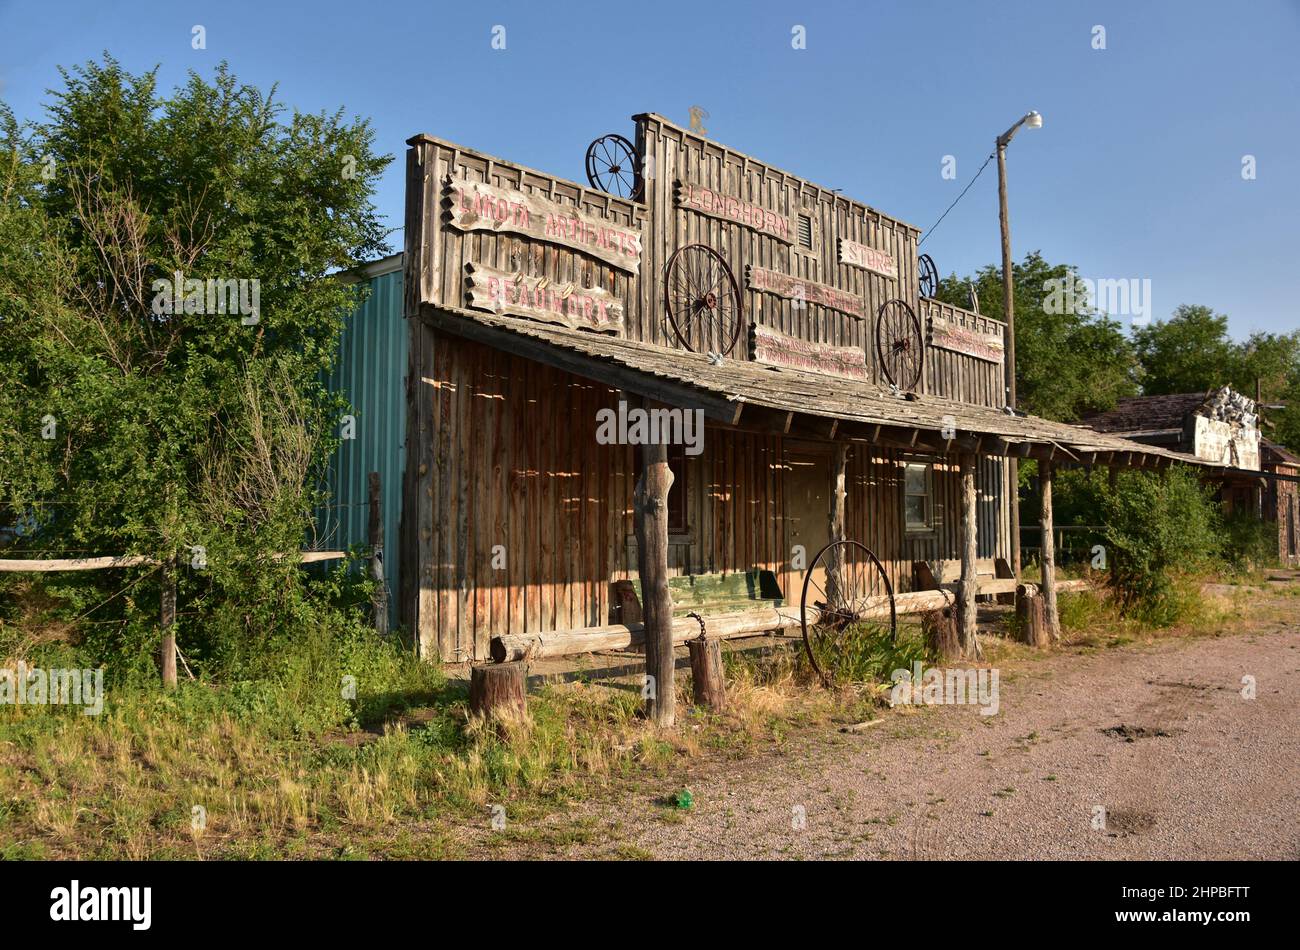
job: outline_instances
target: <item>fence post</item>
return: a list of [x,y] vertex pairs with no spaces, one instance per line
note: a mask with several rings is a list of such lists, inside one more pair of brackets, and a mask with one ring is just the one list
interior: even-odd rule
[[369,512],[368,532],[371,555],[369,562],[369,572],[374,585],[372,596],[372,603],[374,611],[374,626],[377,633],[382,636],[387,636],[389,632],[388,621],[388,597],[383,566],[384,528],[382,517],[381,486],[381,478],[379,472],[371,472],[368,476]]
[[161,670],[162,683],[165,689],[175,688],[177,684],[176,616],[176,555],[172,554],[165,558],[162,571],[161,612],[162,641],[160,648]]

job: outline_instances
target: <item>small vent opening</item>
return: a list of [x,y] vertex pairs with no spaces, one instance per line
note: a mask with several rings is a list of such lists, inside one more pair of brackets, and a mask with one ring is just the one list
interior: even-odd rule
[[807,215],[799,214],[797,220],[797,236],[799,246],[804,248],[811,249],[813,245],[812,232],[812,221],[811,217]]

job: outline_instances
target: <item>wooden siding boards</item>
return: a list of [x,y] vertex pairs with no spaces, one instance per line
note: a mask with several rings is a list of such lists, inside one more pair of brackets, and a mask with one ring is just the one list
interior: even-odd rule
[[[1090,433],[1003,415],[1002,366],[954,351],[928,347],[918,402],[907,402],[882,392],[874,344],[874,314],[887,299],[902,298],[915,310],[923,332],[931,312],[960,327],[1002,335],[999,322],[917,296],[917,228],[648,114],[635,117],[636,151],[650,170],[640,202],[618,198],[425,135],[409,142],[404,311],[409,319],[407,455],[402,542],[403,615],[424,656],[450,661],[485,659],[492,635],[595,626],[610,621],[610,583],[635,575],[630,501],[635,479],[632,447],[595,443],[596,410],[616,407],[623,388],[705,408],[711,419],[741,420],[741,429],[709,424],[703,455],[686,457],[687,532],[669,539],[672,573],[773,570],[796,610],[803,576],[789,564],[796,517],[812,518],[803,536],[825,531],[825,512],[808,512],[808,496],[793,497],[794,459],[807,457],[808,443],[748,422],[752,407],[768,407],[816,423],[840,418],[858,426],[847,473],[846,531],[880,555],[896,591],[911,587],[911,561],[952,559],[959,548],[959,486],[955,460],[860,441],[872,421],[893,433],[938,429],[942,412],[952,412],[959,433],[1002,432],[1010,444],[1089,443]],[[681,349],[666,320],[661,300],[665,264],[675,249],[693,241],[709,245],[729,260],[745,303],[746,319],[804,340],[862,350],[871,378],[865,385],[819,374],[769,371],[752,364],[742,341],[721,368]],[[576,250],[523,234],[455,229],[447,222],[445,182],[449,177],[523,192],[642,233],[640,274],[629,273]],[[616,335],[598,334],[494,315],[466,308],[466,263],[607,291],[623,307],[624,325]],[[792,243],[726,218],[676,207],[673,184],[680,179],[779,213],[791,222]],[[1009,548],[1006,465],[990,455],[978,467],[980,557],[1005,556]],[[865,320],[810,301],[804,304],[744,286],[745,264],[826,285],[863,300]],[[909,538],[903,530],[902,463],[910,456],[933,462],[935,531]],[[896,279],[838,261],[841,238],[889,253],[899,270]],[[798,217],[809,217],[812,247],[799,246]],[[1114,452],[1121,442],[1096,436],[1094,450]],[[505,545],[506,568],[493,567],[495,546]]]

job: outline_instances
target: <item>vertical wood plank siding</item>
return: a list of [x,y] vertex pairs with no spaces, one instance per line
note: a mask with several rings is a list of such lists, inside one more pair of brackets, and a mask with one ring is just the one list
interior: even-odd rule
[[[596,443],[597,410],[616,407],[620,394],[607,386],[477,343],[434,332],[419,316],[430,308],[466,306],[466,263],[604,289],[623,305],[625,337],[655,346],[679,347],[662,307],[663,270],[672,251],[686,243],[705,243],[727,258],[741,286],[747,319],[799,338],[862,350],[872,378],[880,382],[874,346],[874,313],[889,299],[902,298],[924,323],[933,307],[956,325],[1000,336],[1002,324],[917,296],[917,230],[868,207],[700,137],[655,115],[635,116],[636,149],[650,175],[640,202],[622,199],[425,136],[412,139],[408,153],[405,308],[410,329],[401,572],[401,616],[424,656],[451,662],[484,659],[492,635],[596,626],[610,621],[610,584],[636,575],[630,503],[635,479],[631,447]],[[825,512],[809,521],[808,453],[790,439],[711,426],[701,455],[686,457],[687,533],[670,537],[670,569],[675,573],[731,572],[760,568],[776,572],[789,604],[797,606],[802,575],[790,566],[793,525],[801,517],[801,540],[825,531]],[[954,558],[959,548],[959,483],[955,459],[927,459],[934,463],[934,531],[910,538],[903,527],[902,452],[854,442],[847,469],[846,534],[870,546],[885,564],[896,591],[910,589],[912,560]],[[598,262],[581,252],[521,235],[483,231],[460,232],[448,224],[443,181],[449,177],[537,195],[642,234],[640,275]],[[679,178],[795,218],[801,213],[811,218],[812,248],[789,244],[740,224],[674,207],[673,183]],[[921,391],[987,406],[1002,406],[1002,367],[996,363],[929,346]],[[791,300],[743,287],[746,263],[832,286],[864,300],[865,320],[811,302],[796,308]],[[1007,556],[1009,518],[1004,460],[982,457],[978,468],[980,557]],[[889,253],[898,266],[896,279],[838,263],[837,242],[842,238]],[[749,359],[743,332],[730,358]]]

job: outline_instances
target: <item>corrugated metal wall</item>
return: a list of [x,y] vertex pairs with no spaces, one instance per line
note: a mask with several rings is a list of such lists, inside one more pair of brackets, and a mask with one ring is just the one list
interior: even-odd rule
[[384,568],[389,591],[390,625],[395,630],[397,620],[402,480],[405,461],[405,378],[408,354],[407,328],[402,311],[402,274],[399,260],[392,263],[393,271],[365,278],[371,292],[361,307],[348,318],[341,338],[334,369],[326,379],[330,391],[343,393],[351,404],[355,420],[355,439],[342,441],[328,468],[327,483],[330,499],[316,515],[316,548],[341,549],[368,541],[368,473],[380,472],[385,535]]

